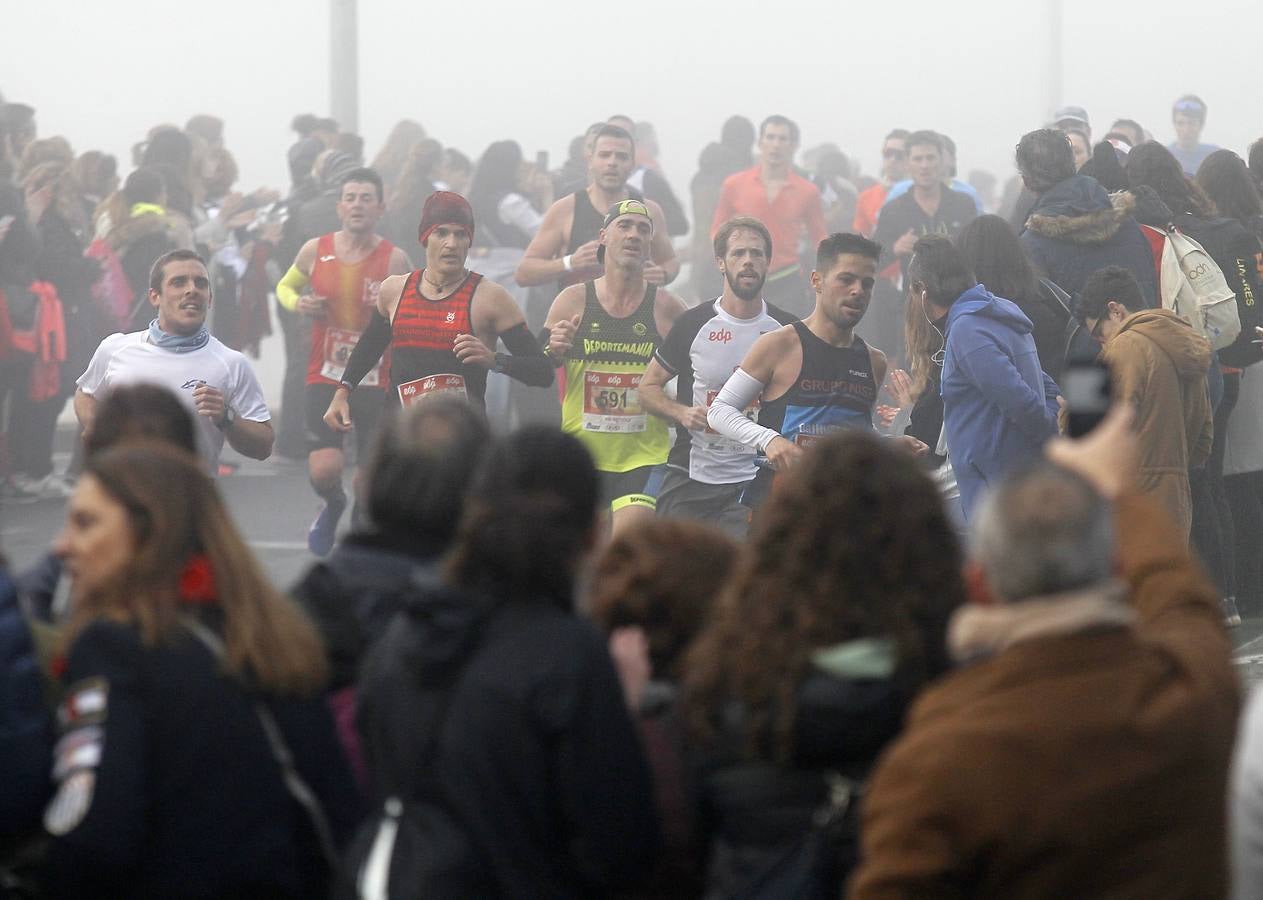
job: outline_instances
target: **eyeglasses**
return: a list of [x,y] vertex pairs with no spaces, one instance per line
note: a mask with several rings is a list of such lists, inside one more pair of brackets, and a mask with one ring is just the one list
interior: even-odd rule
[[889,147],[883,149],[882,154],[884,159],[901,160],[906,158],[906,150]]

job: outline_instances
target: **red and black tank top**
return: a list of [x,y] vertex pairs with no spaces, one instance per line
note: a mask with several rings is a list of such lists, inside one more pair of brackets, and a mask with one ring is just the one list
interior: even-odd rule
[[458,334],[474,334],[472,322],[472,302],[482,276],[470,271],[459,286],[448,296],[440,300],[431,300],[422,294],[420,285],[424,270],[411,272],[406,281],[392,323],[390,394],[393,401],[406,406],[440,394],[466,398],[478,406],[484,406],[487,370],[478,365],[464,365],[457,359],[453,347]]
[[[312,294],[325,298],[325,315],[312,321],[312,333],[306,380],[306,384],[337,384],[352,350],[367,326],[377,302],[381,282],[389,275],[389,263],[395,246],[383,238],[367,257],[355,263],[341,261],[336,254],[333,232],[318,238],[316,258],[310,277]],[[388,352],[381,363],[369,372],[360,384],[367,387],[385,387],[381,372],[390,365]]]

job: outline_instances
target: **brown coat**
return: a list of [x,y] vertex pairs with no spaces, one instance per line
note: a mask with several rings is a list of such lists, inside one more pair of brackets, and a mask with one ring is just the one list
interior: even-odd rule
[[1188,469],[1204,464],[1210,455],[1213,438],[1213,423],[1207,388],[1207,372],[1211,359],[1211,345],[1185,321],[1166,309],[1137,311],[1124,319],[1117,334],[1107,343],[1101,356],[1111,367],[1115,399],[1130,401],[1136,412],[1135,424],[1140,446],[1139,490],[1154,497],[1168,509],[1181,531],[1188,536],[1192,515]]
[[1240,695],[1215,591],[1187,554],[1184,541],[1150,499],[1132,496],[1119,502],[1120,556],[1138,618],[1136,624],[1024,640],[928,689],[911,711],[904,735],[889,749],[872,777],[862,816],[862,863],[849,889],[851,898],[1198,898],[1222,897],[1226,889],[1226,782]]

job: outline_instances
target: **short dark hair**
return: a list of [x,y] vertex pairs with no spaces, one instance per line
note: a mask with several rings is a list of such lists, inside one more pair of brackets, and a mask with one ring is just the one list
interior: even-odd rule
[[1263,138],[1259,138],[1252,143],[1248,149],[1247,162],[1248,167],[1255,180],[1263,186]]
[[944,144],[942,136],[931,130],[923,129],[911,132],[905,140],[905,145],[909,151],[914,146],[920,145],[925,146],[932,146],[942,155],[944,151]]
[[1116,131],[1121,126],[1126,129],[1132,129],[1139,138],[1135,145],[1139,146],[1139,142],[1143,142],[1145,129],[1136,120],[1125,118],[1120,118],[1115,121],[1111,127],[1111,131]]
[[1076,174],[1073,149],[1065,132],[1054,128],[1045,128],[1029,132],[1022,137],[1016,147],[1015,155],[1017,167],[1026,186],[1035,193],[1042,194],[1057,184]]
[[206,261],[195,250],[179,248],[161,255],[153,264],[150,274],[150,289],[155,292],[161,292],[163,281],[165,276],[164,269],[168,263],[180,261],[197,261],[209,270]]
[[1075,301],[1076,316],[1083,323],[1089,318],[1099,320],[1105,316],[1107,303],[1113,301],[1120,303],[1131,313],[1147,308],[1138,281],[1128,269],[1115,265],[1111,265],[1093,272],[1085,282]]
[[365,481],[364,500],[370,522],[379,533],[418,535],[436,550],[446,549],[455,532],[469,484],[491,441],[485,418],[468,403],[446,398],[438,398],[404,410],[384,423],[373,449]]
[[153,384],[139,383],[119,386],[107,391],[97,407],[91,431],[84,438],[84,457],[89,458],[108,448],[127,441],[160,441],[180,448],[194,455],[198,454],[196,430],[192,414],[169,389]]
[[129,206],[139,203],[159,203],[166,189],[166,181],[161,171],[151,166],[142,166],[133,170],[126,178],[121,189],[121,195]]
[[761,138],[769,125],[786,126],[789,132],[791,143],[796,146],[800,143],[800,130],[796,123],[783,115],[774,114],[767,117],[761,122],[758,132],[758,137]]
[[920,237],[914,245],[905,280],[908,285],[921,284],[925,291],[927,301],[941,308],[948,308],[964,293],[978,283],[963,252],[944,235],[931,234]]
[[592,138],[593,147],[599,139],[603,137],[625,140],[631,144],[633,158],[635,154],[635,140],[633,135],[625,129],[620,126],[603,123],[596,131]]
[[905,142],[911,133],[908,129],[897,128],[890,131],[883,140],[883,143],[890,140],[895,139],[904,140]]
[[1186,113],[1195,116],[1200,123],[1205,124],[1207,112],[1207,105],[1199,96],[1191,94],[1187,94],[1178,98],[1172,106],[1172,118],[1177,113]]
[[881,245],[858,234],[837,232],[829,235],[818,244],[816,256],[816,270],[821,273],[826,273],[831,269],[841,255],[847,254],[863,256],[871,259],[875,262],[879,261],[882,253]]
[[379,202],[384,202],[384,184],[380,174],[370,167],[356,167],[348,171],[338,179],[339,192],[349,183],[369,183],[375,185]]
[[735,231],[745,229],[756,232],[763,238],[767,256],[771,258],[773,250],[773,244],[771,234],[763,222],[753,216],[736,216],[724,222],[716,232],[713,244],[716,258],[722,258],[726,255],[730,238]]

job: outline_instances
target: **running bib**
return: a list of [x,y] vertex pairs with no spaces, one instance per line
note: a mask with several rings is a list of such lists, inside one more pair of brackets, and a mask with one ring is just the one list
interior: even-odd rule
[[794,438],[794,443],[801,448],[805,449],[831,435],[844,430],[844,426],[821,424],[809,424],[802,426]]
[[400,384],[397,389],[401,405],[406,408],[440,396],[447,396],[464,401],[468,399],[464,376],[452,374],[437,374]]
[[[361,336],[360,332],[332,327],[327,327],[324,354],[320,375],[335,382],[342,378],[347,363],[354,348]],[[360,381],[362,386],[377,387],[381,382],[381,360]]]
[[646,431],[647,419],[640,402],[638,386],[642,377],[641,373],[612,372],[590,367],[584,375],[583,427],[585,431],[601,433],[637,433]]

